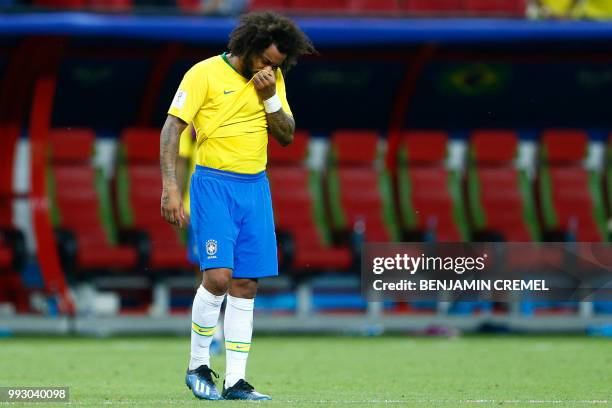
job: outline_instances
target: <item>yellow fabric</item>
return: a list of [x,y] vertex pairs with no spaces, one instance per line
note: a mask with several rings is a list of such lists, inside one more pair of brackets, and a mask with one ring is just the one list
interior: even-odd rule
[[573,0],[541,0],[542,5],[550,11],[552,15],[558,17],[565,16],[569,10],[572,5]]
[[577,7],[577,14],[579,17],[598,20],[607,20],[612,19],[612,0],[585,0],[582,4]]
[[200,326],[194,322],[192,322],[192,330],[197,334],[203,336],[208,337],[212,336],[215,332],[216,330],[216,326],[208,327]]
[[250,343],[239,342],[225,341],[225,346],[226,350],[229,350],[239,352],[248,353],[250,350]]
[[179,143],[179,156],[188,159],[192,157],[194,145],[194,141],[192,135],[192,125],[188,125],[183,131],[180,136]]
[[183,196],[183,205],[185,213],[188,215],[190,214],[190,198],[189,189],[191,177],[195,169],[197,158],[197,151],[195,147],[195,142],[192,133],[192,126],[190,125],[185,128],[180,136],[179,143],[179,156],[187,160],[189,164],[189,171],[187,175],[187,181]]
[[[197,137],[197,164],[222,170],[240,173],[253,174],[265,170],[267,158],[268,128],[263,104],[260,100],[251,82],[241,75],[221,56],[215,56],[193,66],[185,75],[176,94],[168,113],[179,118],[187,123],[193,123]],[[286,113],[292,115],[287,101],[284,80],[281,71],[276,70],[276,91],[281,101],[283,109]]]

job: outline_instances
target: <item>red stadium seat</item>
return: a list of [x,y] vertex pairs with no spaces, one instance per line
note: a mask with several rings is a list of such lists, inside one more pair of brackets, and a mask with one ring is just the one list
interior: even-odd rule
[[471,217],[477,231],[493,232],[502,236],[505,241],[512,241],[525,242],[539,239],[539,235],[530,184],[526,172],[517,170],[513,162],[517,154],[518,138],[515,132],[510,130],[477,130],[472,133],[470,140],[470,159],[467,183]]
[[161,177],[159,167],[159,130],[147,128],[130,128],[123,131],[121,137],[121,149],[117,175],[117,187],[120,219],[122,226],[146,231],[151,239],[151,252],[150,265],[153,270],[174,270],[189,269],[190,265],[187,259],[187,249],[176,229],[160,217],[159,198],[161,191]]
[[22,233],[15,229],[12,225],[0,223],[0,303],[11,303],[17,312],[29,312],[29,296],[27,288],[24,285],[20,276],[23,263],[26,257],[25,241]]
[[444,161],[447,153],[447,133],[442,131],[407,131],[403,133],[398,163],[398,191],[403,230],[412,231],[427,232],[434,235],[430,237],[441,242],[455,242],[467,239],[467,226],[462,201],[459,175],[446,169]]
[[378,11],[384,11],[388,12],[393,11],[399,11],[399,5],[397,0],[349,0],[348,5],[349,10],[373,12]]
[[89,0],[88,5],[91,9],[102,11],[107,11],[124,12],[129,11],[133,8],[132,0]]
[[481,15],[496,16],[508,16],[523,17],[525,14],[527,5],[525,0],[465,0],[465,7],[468,12],[470,12]]
[[604,232],[605,218],[598,174],[594,171],[588,171],[585,167],[583,161],[586,157],[588,142],[588,138],[585,132],[581,130],[555,129],[544,131],[541,138],[541,161],[539,169],[538,189],[539,199],[544,223],[546,230],[568,231],[574,234],[577,241],[588,242],[600,242],[606,240]]
[[177,5],[180,10],[184,12],[198,12],[201,8],[201,1],[199,0],[177,0]]
[[287,0],[252,0],[249,5],[249,9],[253,11],[258,10],[281,10],[287,8]]
[[0,238],[0,270],[5,269],[9,269],[11,266],[13,259],[12,251],[11,251],[10,247],[3,242],[3,239]]
[[73,267],[79,270],[88,270],[133,269],[137,267],[140,255],[134,247],[119,244],[111,214],[110,197],[101,173],[96,171],[91,163],[95,137],[93,131],[84,129],[74,129],[72,130],[52,130],[50,136],[50,189],[53,205],[53,221],[56,226],[73,233],[77,248]]
[[395,215],[390,178],[386,170],[378,170],[375,164],[378,154],[378,132],[363,130],[339,130],[332,133],[330,163],[327,179],[327,188],[330,202],[333,228],[338,232],[351,230],[361,222],[365,222],[365,238],[369,241],[385,242],[399,240],[399,235]]
[[86,0],[35,0],[34,3],[36,6],[48,8],[59,9],[79,9],[83,8],[86,4]]
[[347,8],[347,0],[287,0],[289,8],[302,10],[323,11],[341,11]]
[[287,147],[282,147],[275,141],[271,140],[269,144],[270,149],[268,173],[270,181],[277,229],[290,233],[294,241],[294,253],[291,268],[296,271],[319,270],[344,270],[351,266],[352,259],[351,252],[348,247],[331,246],[328,227],[324,212],[320,179],[319,173],[308,169],[304,163],[307,153],[309,137],[308,132],[298,131],[295,135],[294,142]]
[[403,3],[403,9],[420,14],[451,14],[459,12],[464,9],[463,0],[405,0]]

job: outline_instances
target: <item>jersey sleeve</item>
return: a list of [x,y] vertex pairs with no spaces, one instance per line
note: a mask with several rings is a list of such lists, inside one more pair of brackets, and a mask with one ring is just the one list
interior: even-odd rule
[[289,115],[293,116],[289,105],[287,100],[286,93],[284,78],[280,70],[277,70],[277,76],[276,87],[277,93],[281,101],[283,111]]
[[175,95],[170,107],[167,113],[179,118],[188,124],[192,122],[196,114],[205,102],[208,88],[208,82],[205,69],[201,63],[192,67],[184,76]]
[[183,158],[190,159],[192,155],[193,148],[194,142],[192,135],[193,130],[192,125],[188,125],[183,131],[180,136],[179,143],[179,156]]

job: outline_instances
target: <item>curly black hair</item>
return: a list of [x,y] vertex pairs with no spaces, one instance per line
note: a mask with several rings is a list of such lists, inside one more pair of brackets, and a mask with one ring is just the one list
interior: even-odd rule
[[270,45],[275,44],[279,51],[287,56],[280,68],[283,72],[287,72],[296,63],[299,56],[316,52],[311,41],[297,26],[291,19],[269,11],[245,14],[241,17],[239,25],[231,32],[228,47],[232,55],[249,58],[263,53]]

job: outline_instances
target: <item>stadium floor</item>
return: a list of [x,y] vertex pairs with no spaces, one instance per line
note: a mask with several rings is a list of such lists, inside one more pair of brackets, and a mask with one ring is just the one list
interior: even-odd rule
[[[260,391],[271,394],[275,400],[261,403],[269,406],[312,407],[342,406],[359,407],[389,406],[406,407],[508,406],[513,407],[553,406],[557,407],[612,406],[612,340],[603,338],[506,336],[501,337],[416,338],[412,337],[259,337],[254,339],[249,365],[248,378]],[[189,348],[188,339],[171,337],[107,338],[0,338],[0,386],[70,386],[70,406],[106,406],[149,407],[182,406],[252,406],[253,403],[197,401],[183,383]],[[223,373],[224,357],[215,357],[213,367]],[[39,404],[31,405],[58,407],[63,404]]]

